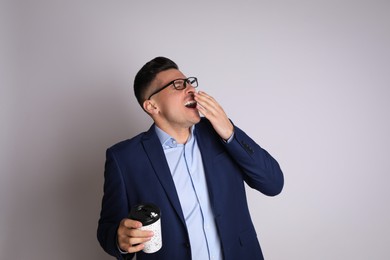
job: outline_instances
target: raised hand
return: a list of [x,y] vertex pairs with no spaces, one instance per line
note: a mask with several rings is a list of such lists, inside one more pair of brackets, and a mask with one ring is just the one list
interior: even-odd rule
[[227,140],[233,133],[234,128],[223,109],[215,99],[203,91],[198,91],[200,92],[195,92],[194,96],[197,103],[197,107],[198,111],[206,117],[211,123],[217,133],[219,134],[222,139]]

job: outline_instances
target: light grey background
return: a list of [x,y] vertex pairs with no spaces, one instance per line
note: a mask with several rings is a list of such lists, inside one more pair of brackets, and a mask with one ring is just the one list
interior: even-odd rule
[[0,259],[111,259],[99,246],[95,236],[102,192],[105,149],[116,142],[133,136],[149,127],[151,121],[137,105],[132,90],[132,81],[137,70],[147,61],[158,55],[168,56],[177,62],[185,74],[198,76],[201,90],[206,91],[218,100],[235,123],[278,159],[285,173],[285,189],[279,197],[270,198],[248,189],[249,202],[254,222],[267,260],[390,259],[389,147],[390,143],[390,2],[377,0],[249,1],[127,1],[3,0],[0,9],[0,28],[1,32],[0,59],[1,172],[0,179]]

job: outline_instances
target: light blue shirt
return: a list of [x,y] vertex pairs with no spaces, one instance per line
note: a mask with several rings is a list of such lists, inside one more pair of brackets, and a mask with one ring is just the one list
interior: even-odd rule
[[223,260],[220,241],[213,214],[210,202],[201,154],[194,135],[195,125],[191,129],[191,133],[186,144],[178,144],[175,139],[156,126],[156,133],[162,145],[176,188],[184,216],[189,236],[191,248],[192,259],[197,260]]

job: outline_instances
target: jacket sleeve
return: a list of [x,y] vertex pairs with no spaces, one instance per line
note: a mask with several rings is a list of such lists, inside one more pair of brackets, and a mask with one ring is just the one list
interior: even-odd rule
[[273,196],[277,195],[282,191],[284,183],[284,179],[282,171],[278,163],[267,151],[262,148],[244,132],[234,125],[234,138],[228,143],[224,144],[228,152],[238,165],[239,165],[243,172],[245,182],[251,187],[269,196]]
[[106,159],[104,175],[104,193],[102,203],[100,218],[98,224],[97,237],[103,249],[109,254],[116,257],[118,259],[132,259],[135,254],[121,254],[117,246],[117,231],[120,221],[128,215],[128,206],[125,187],[123,180],[121,171],[113,152],[111,152],[109,148],[106,153]]

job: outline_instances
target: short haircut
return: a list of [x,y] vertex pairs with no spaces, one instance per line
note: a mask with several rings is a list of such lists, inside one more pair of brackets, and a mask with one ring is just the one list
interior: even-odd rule
[[149,87],[151,83],[155,78],[157,74],[163,71],[171,69],[179,69],[176,63],[169,59],[165,57],[160,56],[153,59],[145,64],[139,71],[136,75],[134,81],[134,93],[140,106],[143,108],[143,102],[147,99],[146,92]]

